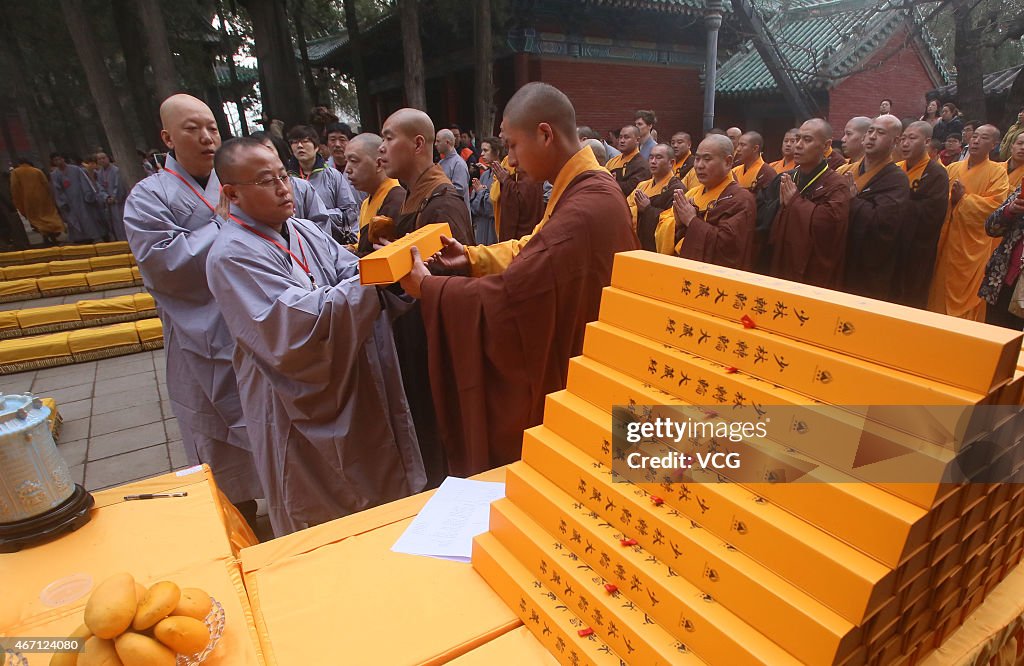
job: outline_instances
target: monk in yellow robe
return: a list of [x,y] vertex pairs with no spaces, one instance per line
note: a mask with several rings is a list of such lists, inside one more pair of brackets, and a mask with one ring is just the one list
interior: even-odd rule
[[614,176],[624,196],[632,192],[640,181],[650,178],[650,170],[647,161],[639,151],[639,131],[634,125],[627,125],[621,129],[619,139],[619,149],[622,153],[608,160],[604,167]]
[[694,156],[691,151],[692,145],[692,140],[690,135],[685,132],[677,132],[671,136],[670,144],[673,152],[674,162],[672,169],[676,176],[681,182],[692,171],[694,164]]
[[863,142],[872,120],[863,116],[852,118],[845,126],[842,142],[844,155],[846,159],[845,163],[834,168],[838,174],[845,174],[859,168],[860,162],[864,156],[864,147]]
[[1006,163],[1006,168],[1009,184],[1009,189],[1012,193],[1021,184],[1024,179],[1024,132],[1021,132],[1009,146],[1010,150],[1009,158]]
[[10,185],[13,202],[16,208],[30,223],[34,229],[44,236],[47,245],[55,245],[59,236],[65,231],[64,223],[56,207],[47,177],[42,171],[34,167],[28,159],[21,159],[11,173]]
[[732,170],[733,177],[740,186],[757,196],[765,189],[777,175],[774,169],[770,165],[766,164],[762,156],[763,138],[759,133],[751,131],[740,135],[735,154],[735,165]]
[[989,155],[999,142],[999,130],[991,125],[984,125],[975,131],[969,147],[968,159],[952,163],[947,168],[950,184],[949,207],[939,241],[935,269],[929,295],[928,310],[977,321],[985,321],[985,303],[978,295],[987,262],[1000,240],[986,235],[985,220],[1008,198],[1009,186],[1005,164],[990,161]]
[[[345,154],[345,172],[353,186],[358,190],[367,194],[367,198],[362,201],[359,212],[359,238],[357,254],[362,256],[373,251],[373,246],[380,238],[394,239],[394,226],[405,200],[405,191],[397,179],[388,178],[378,158],[378,152],[383,139],[379,135],[364,133],[357,136],[348,141]],[[377,223],[373,223],[374,218],[378,218]]]
[[782,144],[782,159],[773,162],[769,165],[774,169],[776,173],[781,173],[792,170],[797,167],[793,154],[793,149],[799,133],[799,128],[791,128],[784,136]]
[[656,144],[651,150],[651,154],[648,161],[652,172],[652,178],[641,182],[627,198],[634,227],[643,249],[668,254],[672,254],[674,243],[673,239],[675,224],[672,209],[674,192],[684,187],[674,173],[671,148],[664,144]]

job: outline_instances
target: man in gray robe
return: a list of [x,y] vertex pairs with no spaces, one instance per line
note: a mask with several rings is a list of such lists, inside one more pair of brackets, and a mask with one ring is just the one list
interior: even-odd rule
[[322,200],[332,220],[332,236],[341,243],[356,243],[358,235],[358,213],[359,203],[354,197],[352,188],[343,180],[341,172],[328,166],[317,150],[319,139],[315,130],[308,126],[297,126],[288,132],[288,141],[293,157],[287,164],[288,170],[291,175],[308,181]]
[[103,222],[100,198],[98,191],[82,167],[68,164],[63,156],[55,153],[51,157],[51,164],[54,168],[51,174],[51,183],[55,201],[67,228],[69,243],[91,243],[109,239],[107,230]]
[[462,195],[466,203],[467,207],[471,209],[470,199],[471,195],[470,186],[470,177],[467,164],[455,148],[455,137],[452,131],[448,129],[442,129],[437,132],[435,139],[435,146],[440,157],[439,164],[460,195]]
[[114,240],[121,241],[126,240],[123,220],[125,195],[120,177],[119,169],[117,165],[111,163],[109,156],[105,152],[101,151],[96,154],[97,166],[97,183],[106,196],[104,207]]
[[[333,233],[332,228],[331,218],[325,206],[309,181],[291,175],[292,192],[295,209],[295,217],[315,222],[329,234]],[[266,147],[280,156],[282,160],[287,159],[288,152],[283,139],[265,132],[260,131],[250,134],[250,138],[256,139]]]
[[359,284],[357,259],[314,224],[294,217],[290,179],[279,158],[253,139],[228,140],[217,153],[216,168],[223,182],[223,194],[231,203],[231,221],[222,228],[206,260],[210,288],[237,343],[234,361],[251,442],[268,500],[271,522],[277,537],[421,491],[427,481],[401,377],[388,313],[383,308],[385,292]]
[[255,515],[254,498],[264,497],[247,438],[232,360],[235,343],[207,286],[206,258],[222,222],[214,213],[220,187],[212,158],[221,141],[214,116],[206,104],[190,95],[173,95],[161,105],[162,137],[170,149],[164,169],[138,183],[127,197],[124,219],[128,241],[149,292],[153,295],[163,325],[167,364],[167,386],[172,409],[177,416],[189,464],[208,463],[219,486],[252,519]]

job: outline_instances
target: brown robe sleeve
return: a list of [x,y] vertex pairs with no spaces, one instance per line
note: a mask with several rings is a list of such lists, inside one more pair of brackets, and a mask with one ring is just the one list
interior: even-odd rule
[[446,222],[450,225],[454,238],[464,245],[476,245],[475,236],[472,229],[472,224],[469,210],[463,198],[451,184],[445,184],[435,189],[428,201],[419,212],[411,213],[406,215],[396,222],[399,237],[424,226],[440,222]]
[[527,178],[520,180],[511,177],[506,185],[501,187],[499,202],[501,223],[498,238],[499,242],[520,238],[531,233],[542,217],[545,207],[543,182],[539,183]]
[[902,215],[895,283],[896,287],[894,298],[899,303],[924,309],[927,305],[928,293],[934,269],[939,237],[946,216],[949,199],[949,184],[947,171],[933,159],[926,167],[920,179],[915,183],[910,183],[911,190]]
[[[616,179],[624,196],[629,196],[640,182],[651,177],[649,162],[639,153],[624,166],[622,170],[617,170],[616,175]],[[618,175],[621,171],[622,175]]]
[[597,318],[602,287],[609,285],[614,253],[638,248],[628,209],[614,180],[605,172],[589,172],[572,181],[545,227],[534,235],[503,273],[478,278],[429,276],[422,281],[422,313],[427,332],[430,378],[440,429],[448,455],[450,474],[465,476],[515,461],[521,456],[522,431],[541,422],[545,394],[565,387],[569,357],[581,353],[585,325]]
[[840,175],[829,169],[824,172],[817,183],[811,185],[811,191],[802,195],[797,193],[787,206],[781,208],[772,226],[771,239],[773,250],[771,273],[775,277],[834,289],[840,286],[843,270],[848,222],[850,193],[848,185]]
[[685,258],[743,270],[751,270],[753,261],[753,239],[756,220],[756,208],[754,196],[735,182],[723,191],[715,206],[708,211],[707,219],[695,218],[686,230],[679,256]]
[[770,185],[777,175],[775,169],[766,162],[762,167],[754,183],[752,190],[751,190],[755,197],[758,197]]
[[[397,222],[401,215],[401,209],[404,203],[406,195],[406,191],[401,187],[393,187],[385,197],[380,206],[377,212],[377,216],[386,216]],[[370,242],[369,235],[365,227],[360,230],[360,235],[357,253],[361,257],[373,252],[373,247]]]
[[852,293],[882,300],[891,300],[894,291],[893,279],[896,268],[899,235],[902,218],[901,214],[909,198],[909,185],[905,172],[894,164],[888,164],[851,201],[846,253],[844,289]]

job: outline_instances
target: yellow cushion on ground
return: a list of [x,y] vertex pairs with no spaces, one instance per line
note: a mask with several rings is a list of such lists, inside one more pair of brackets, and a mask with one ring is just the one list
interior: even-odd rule
[[138,344],[140,340],[133,321],[114,325],[70,331],[68,343],[72,353],[80,353],[102,349]]
[[50,424],[51,432],[54,428],[54,424],[60,417],[57,407],[56,401],[52,398],[47,397],[45,398],[39,398],[43,405],[50,409],[50,414],[47,419]]
[[48,247],[46,248],[39,248],[23,251],[23,259],[21,263],[45,263],[51,261],[61,259],[60,247]]
[[12,251],[10,252],[0,252],[0,266],[5,266],[19,264],[24,262],[24,251]]
[[8,280],[13,280],[29,278],[35,278],[50,275],[49,267],[47,263],[34,263],[30,264],[9,266],[2,269],[3,273],[3,279]]
[[21,328],[28,328],[53,324],[80,321],[81,317],[75,304],[22,309],[18,311],[18,320]]
[[49,271],[51,275],[66,274],[82,272],[88,272],[93,270],[90,264],[90,259],[86,258],[74,259],[49,262]]
[[112,284],[119,284],[130,283],[134,280],[131,268],[119,268],[92,272],[86,274],[86,278],[89,285],[94,288]]
[[57,275],[53,275],[46,277],[38,278],[36,281],[40,291],[49,291],[77,287],[87,287],[86,273],[73,273],[75,274]]
[[135,313],[136,309],[133,295],[126,295],[105,299],[93,299],[80,301],[76,304],[78,312],[84,320],[94,319]]
[[120,254],[116,255],[110,255],[94,257],[88,260],[92,270],[99,270],[122,267],[130,267],[132,264],[131,259],[133,255],[127,254]]
[[136,311],[142,311],[155,309],[155,301],[150,293],[146,292],[143,292],[132,295],[134,302]]
[[161,320],[158,318],[151,318],[134,322],[140,342],[145,343],[160,339],[163,337]]
[[98,243],[94,244],[95,253],[100,256],[117,254],[130,253],[130,249],[128,243],[125,241],[112,241],[114,242]]
[[138,267],[139,266],[134,266],[131,268],[132,274],[135,280],[142,280],[141,272],[140,271]]
[[70,245],[60,247],[60,255],[62,259],[75,259],[92,257],[97,255],[96,248],[92,245]]
[[[38,293],[39,289],[36,278],[31,278],[27,279],[6,281],[0,281],[0,297],[5,296],[9,296]],[[42,280],[47,278],[38,278]]]
[[18,310],[10,310],[8,311],[0,311],[0,331],[20,328],[18,321]]
[[24,337],[0,341],[0,364],[4,364],[45,359],[64,356],[70,356],[71,352],[68,342],[69,332],[62,332],[53,334]]

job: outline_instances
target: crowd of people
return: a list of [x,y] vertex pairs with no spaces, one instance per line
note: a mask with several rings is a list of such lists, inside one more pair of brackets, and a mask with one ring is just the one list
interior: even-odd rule
[[[952,105],[930,104],[925,117],[900,121],[885,99],[874,117],[853,117],[843,129],[840,149],[826,120],[813,118],[784,134],[779,161],[767,162],[762,134],[736,127],[710,130],[699,142],[682,130],[659,142],[656,115],[645,109],[605,137],[578,123],[571,101],[553,86],[535,82],[520,88],[504,108],[500,137],[479,137],[452,125],[439,127],[423,111],[402,108],[386,119],[380,134],[358,133],[325,112],[292,129],[271,122],[268,131],[222,142],[212,111],[189,95],[172,95],[159,108],[167,157],[123,199],[109,185],[105,155],[81,169],[57,159],[49,180],[57,222],[75,219],[82,233],[117,235],[115,225],[79,223],[84,204],[123,215],[123,230],[164,324],[169,396],[190,461],[210,464],[223,491],[252,521],[256,498],[267,498],[274,533],[281,535],[435,486],[448,474],[468,475],[519,459],[522,431],[542,421],[544,395],[565,387],[569,358],[582,352],[583,328],[596,317],[615,253],[640,248],[1022,329],[1016,290],[1024,253],[1024,112],[1003,137],[993,125],[961,120]],[[358,259],[425,225],[445,221],[453,233],[433,257],[413,256],[413,270],[396,285],[366,286],[359,283]],[[23,164],[18,181],[47,191],[47,176]],[[968,144],[965,152],[942,154],[955,132]],[[36,226],[40,215],[20,202],[17,208]]]

